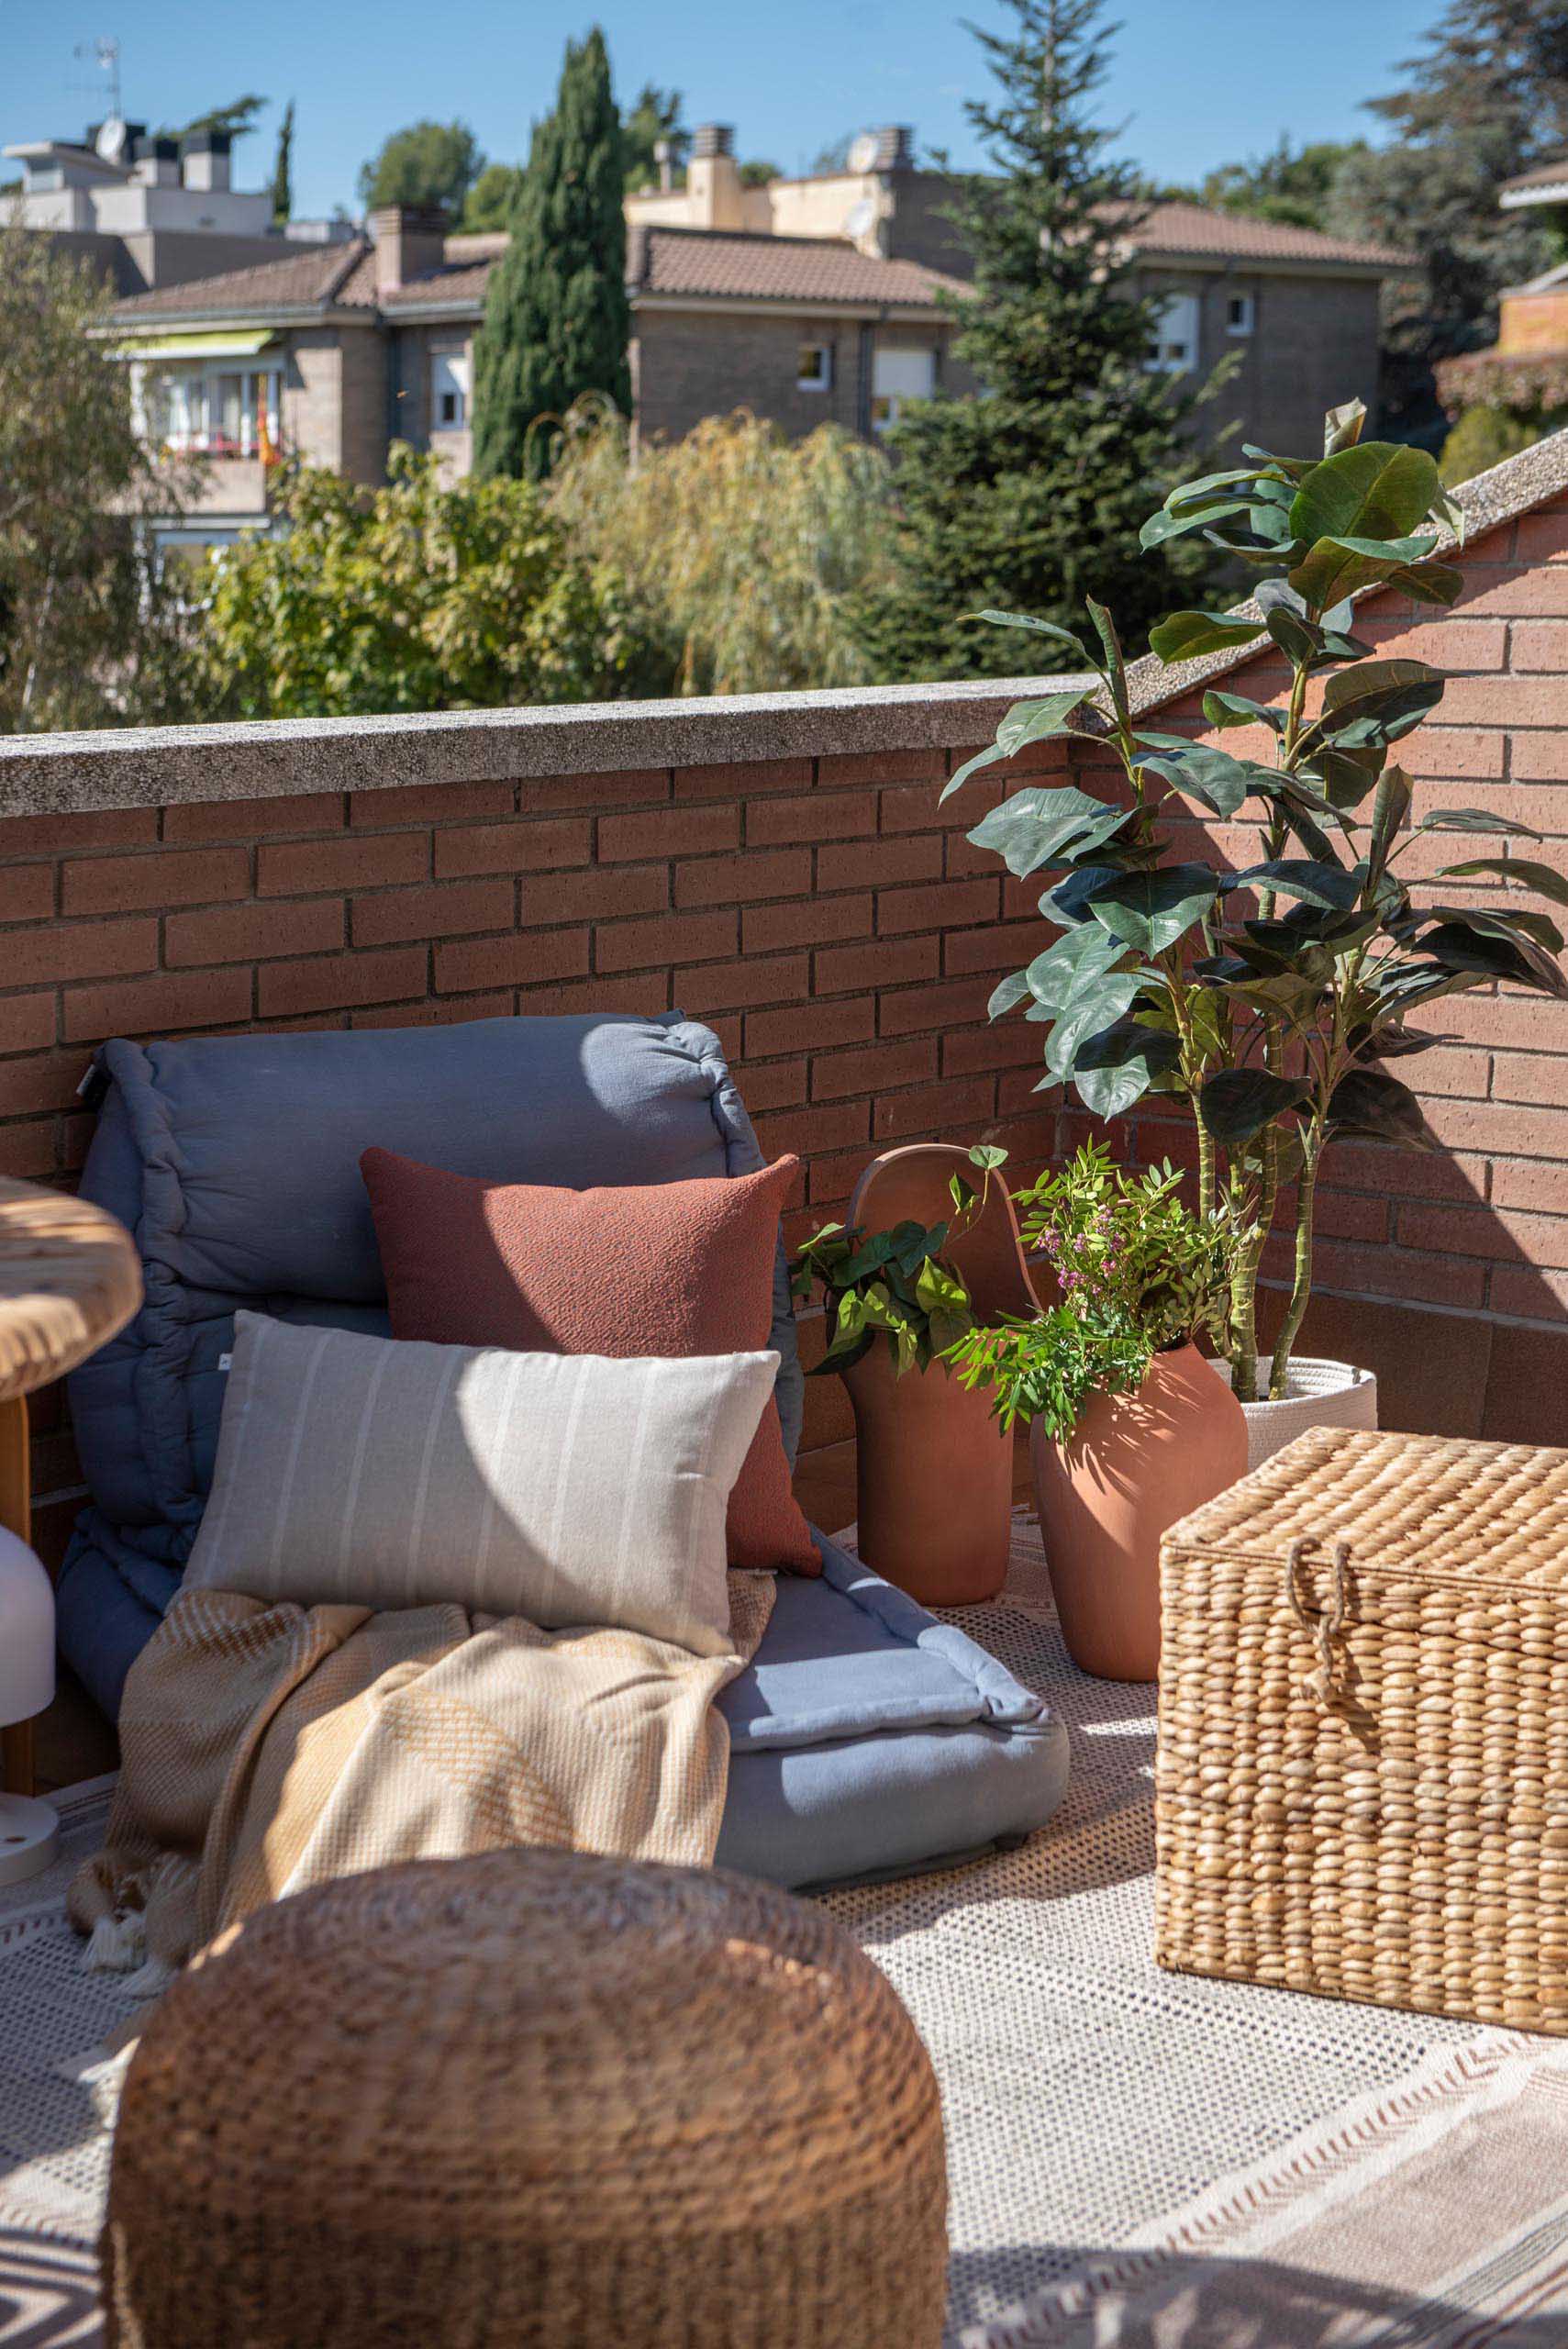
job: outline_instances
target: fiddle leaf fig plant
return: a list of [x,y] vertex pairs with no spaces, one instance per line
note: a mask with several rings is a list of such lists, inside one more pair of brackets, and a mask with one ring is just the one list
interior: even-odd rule
[[[989,1003],[992,1019],[1017,1012],[1043,1028],[1044,1088],[1067,1083],[1097,1117],[1117,1118],[1151,1092],[1185,1102],[1195,1119],[1198,1213],[1223,1208],[1239,1232],[1220,1342],[1242,1400],[1259,1397],[1256,1297],[1263,1248],[1292,1192],[1293,1278],[1264,1391],[1281,1398],[1311,1289],[1316,1187],[1324,1151],[1340,1135],[1429,1148],[1418,1097],[1389,1065],[1442,1041],[1406,1024],[1419,1006],[1494,981],[1565,997],[1560,928],[1518,892],[1568,905],[1568,879],[1538,858],[1462,854],[1430,879],[1409,869],[1415,841],[1445,833],[1537,839],[1539,834],[1486,808],[1440,808],[1413,820],[1414,787],[1395,750],[1441,701],[1444,677],[1421,659],[1382,656],[1355,632],[1354,596],[1378,586],[1442,609],[1458,598],[1461,573],[1438,558],[1443,528],[1463,522],[1426,451],[1365,439],[1360,402],[1329,412],[1321,458],[1292,458],[1245,446],[1240,464],[1176,487],[1141,530],[1146,550],[1191,534],[1258,573],[1251,608],[1177,611],[1151,630],[1151,649],[1167,665],[1271,641],[1290,669],[1284,699],[1267,704],[1222,687],[1203,694],[1207,741],[1140,723],[1112,616],[1091,600],[1084,632],[995,611],[982,616],[1066,647],[1085,681],[1017,707],[947,788],[1042,740],[1078,744],[1083,783],[1019,789],[969,832],[1020,878],[1041,876],[1040,908],[1054,934],[1025,968],[1002,979]],[[1241,869],[1173,846],[1173,820],[1189,834],[1193,813],[1258,826],[1258,855]],[[1224,735],[1267,736],[1266,757],[1230,754]]]

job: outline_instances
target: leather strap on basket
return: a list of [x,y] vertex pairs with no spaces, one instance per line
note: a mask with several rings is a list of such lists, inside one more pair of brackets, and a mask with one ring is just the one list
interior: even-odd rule
[[1307,1553],[1318,1546],[1318,1537],[1307,1535],[1291,1542],[1286,1553],[1286,1586],[1292,1608],[1299,1624],[1313,1641],[1317,1663],[1303,1677],[1302,1686],[1328,1709],[1332,1709],[1340,1697],[1335,1682],[1335,1642],[1342,1631],[1348,1608],[1347,1573],[1351,1547],[1343,1538],[1335,1542],[1329,1555],[1333,1576],[1329,1604],[1319,1615],[1310,1612],[1304,1598],[1300,1570]]

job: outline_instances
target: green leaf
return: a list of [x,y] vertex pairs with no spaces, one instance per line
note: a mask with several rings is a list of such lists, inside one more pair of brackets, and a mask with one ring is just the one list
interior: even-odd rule
[[1416,1097],[1402,1082],[1379,1069],[1359,1068],[1348,1072],[1333,1089],[1329,1105],[1329,1124],[1340,1133],[1354,1133],[1389,1143],[1429,1149],[1435,1147]]
[[1327,804],[1340,815],[1359,807],[1378,778],[1385,759],[1385,746],[1373,745],[1349,751],[1326,746],[1313,755],[1310,769],[1321,781]]
[[1124,727],[1130,723],[1129,701],[1126,677],[1126,662],[1118,631],[1109,609],[1089,596],[1084,603],[1105,651],[1104,673],[1108,683],[1116,713]]
[[1095,889],[1086,902],[1094,918],[1125,944],[1151,958],[1185,934],[1213,905],[1220,886],[1218,877],[1207,866],[1192,863],[1123,874]]
[[1274,605],[1266,612],[1265,626],[1272,640],[1293,663],[1305,668],[1319,655],[1323,641],[1322,633],[1284,605]]
[[1418,602],[1442,608],[1452,608],[1463,589],[1463,573],[1458,569],[1434,562],[1427,562],[1418,565],[1403,567],[1388,575],[1387,585],[1408,595]]
[[1079,1045],[1120,1019],[1129,1010],[1145,983],[1140,973],[1113,973],[1101,974],[1076,996],[1056,1021],[1046,1041],[1044,1057],[1047,1068],[1057,1080],[1065,1081],[1073,1075]]
[[1047,918],[1069,927],[1090,922],[1089,900],[1100,885],[1119,879],[1121,869],[1109,864],[1082,866],[1040,896],[1038,908]]
[[1086,920],[1079,927],[1069,930],[1032,961],[1025,974],[1035,1006],[1029,1017],[1055,1017],[1064,1010],[1076,993],[1123,960],[1126,951],[1124,945],[1094,922]]
[[1394,659],[1369,662],[1356,668],[1340,671],[1329,678],[1325,688],[1322,714],[1311,730],[1345,748],[1391,741],[1410,731],[1442,697],[1444,678],[1422,661]]
[[1225,877],[1227,889],[1262,885],[1266,888],[1322,907],[1342,912],[1351,909],[1359,901],[1364,878],[1359,870],[1351,874],[1327,862],[1286,859],[1268,861]]
[[1180,1061],[1179,1046],[1174,1037],[1151,1030],[1133,1020],[1123,1020],[1084,1041],[1077,1050],[1073,1081],[1081,1098],[1093,1114],[1107,1119],[1123,1114]]
[[1558,903],[1568,906],[1568,876],[1540,862],[1527,859],[1481,858],[1442,869],[1442,877],[1468,877],[1480,874],[1490,874],[1518,882]]
[[1387,579],[1431,552],[1437,542],[1434,536],[1414,536],[1389,540],[1355,537],[1326,537],[1318,539],[1287,573],[1289,583],[1314,609],[1322,610],[1354,594],[1361,588]]
[[1426,816],[1414,829],[1418,833],[1439,830],[1495,834],[1542,840],[1544,836],[1533,828],[1482,808],[1439,809]]
[[1146,551],[1152,551],[1174,538],[1208,526],[1228,517],[1251,512],[1251,501],[1242,499],[1221,499],[1177,512],[1162,509],[1143,523],[1140,534],[1140,545]]
[[1553,955],[1562,952],[1563,935],[1551,918],[1529,908],[1517,908],[1509,902],[1505,910],[1452,906],[1436,905],[1423,909],[1422,918],[1440,921],[1460,920],[1496,935],[1510,939],[1523,947],[1528,940]]
[[987,1004],[987,1019],[995,1020],[1021,1002],[1029,998],[1030,992],[1027,973],[1019,972],[1008,975],[999,982],[994,989]]
[[1365,404],[1358,397],[1326,411],[1324,420],[1324,454],[1329,458],[1359,441],[1367,414]]
[[1087,650],[1079,635],[1055,624],[1027,615],[987,608],[965,617],[1000,627],[1011,628],[1040,635],[1071,647],[1078,655],[1085,667],[1098,668],[1101,664]]
[[1222,729],[1262,723],[1278,735],[1284,733],[1287,715],[1283,711],[1229,692],[1211,689],[1204,694],[1202,705],[1203,714],[1211,724]]
[[1429,452],[1409,445],[1373,441],[1338,448],[1302,477],[1290,510],[1292,534],[1310,543],[1323,540],[1396,541],[1418,529],[1443,491],[1436,462]]
[[1168,666],[1212,652],[1251,643],[1264,632],[1264,622],[1234,619],[1230,616],[1189,609],[1174,612],[1150,630],[1150,648]]
[[988,1173],[996,1171],[1007,1162],[1009,1152],[1007,1147],[997,1144],[980,1143],[971,1146],[968,1154],[970,1161],[978,1167]]
[[1146,769],[1160,775],[1175,790],[1196,800],[1217,817],[1228,818],[1235,814],[1251,792],[1271,798],[1279,790],[1279,772],[1256,762],[1239,760],[1211,746],[1186,742],[1179,752],[1160,753],[1140,763]]
[[1462,918],[1450,918],[1421,937],[1420,947],[1448,972],[1465,971],[1511,981],[1562,998],[1568,996],[1568,982],[1551,957],[1531,941],[1509,935],[1494,923],[1467,914]]
[[1381,778],[1373,802],[1368,859],[1369,880],[1375,885],[1384,873],[1394,841],[1407,818],[1413,796],[1413,781],[1402,766],[1389,766]]
[[1203,1121],[1212,1137],[1229,1147],[1245,1141],[1286,1112],[1310,1100],[1312,1088],[1306,1079],[1285,1079],[1260,1068],[1219,1070],[1206,1081],[1198,1102]]
[[945,785],[938,804],[947,801],[974,772],[1013,756],[1029,743],[1067,733],[1066,718],[1088,697],[1088,686],[1018,704],[1008,711],[997,728],[995,741],[964,763]]
[[991,811],[966,836],[970,843],[1000,855],[1014,876],[1022,877],[1051,863],[1067,861],[1061,853],[1070,843],[1075,858],[1119,833],[1131,820],[1132,810],[1113,806],[1071,786],[1026,789],[1014,794]]

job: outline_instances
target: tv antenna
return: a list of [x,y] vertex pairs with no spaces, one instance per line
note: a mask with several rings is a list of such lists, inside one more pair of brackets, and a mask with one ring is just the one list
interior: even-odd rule
[[95,65],[106,77],[107,99],[107,119],[123,120],[120,65],[121,61],[121,45],[117,37],[104,36],[92,40],[76,44],[72,52],[76,58]]

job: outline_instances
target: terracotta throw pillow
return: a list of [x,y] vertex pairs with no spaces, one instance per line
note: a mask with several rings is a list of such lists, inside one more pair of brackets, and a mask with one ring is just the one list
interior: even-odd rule
[[[494,1183],[434,1168],[379,1147],[361,1155],[385,1278],[394,1337],[440,1343],[614,1357],[711,1355],[757,1352],[769,1343],[778,1220],[798,1163],[791,1157],[749,1176],[582,1190]],[[817,1574],[821,1564],[793,1493],[775,1402],[771,1396],[729,1501],[728,1526],[730,1565]]]

